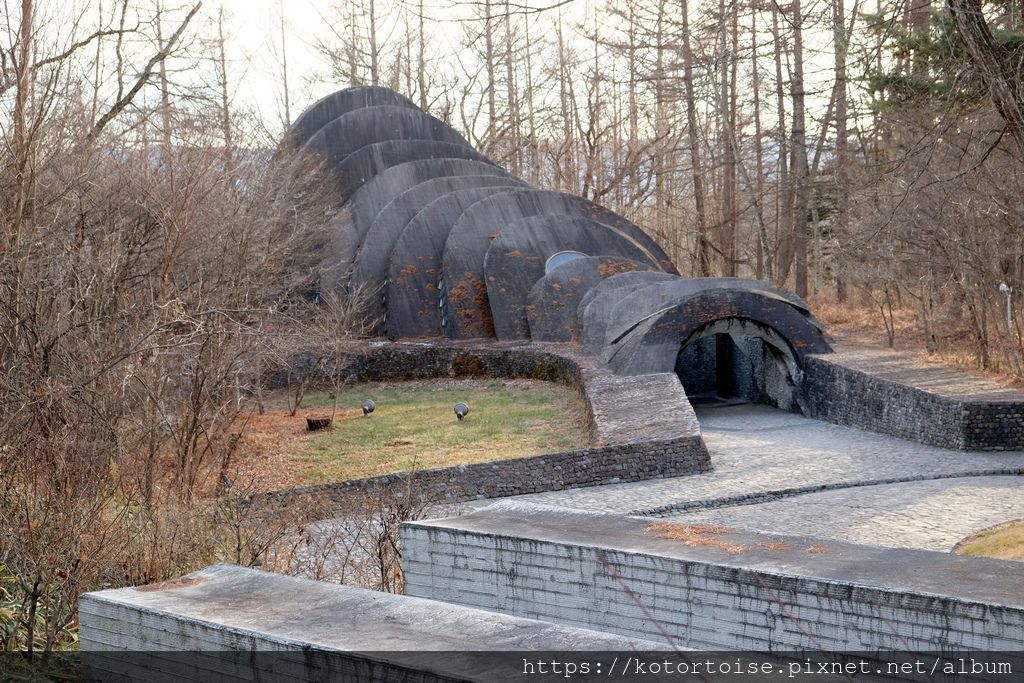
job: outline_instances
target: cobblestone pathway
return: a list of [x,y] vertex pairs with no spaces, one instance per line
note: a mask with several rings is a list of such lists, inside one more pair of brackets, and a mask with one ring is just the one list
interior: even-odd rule
[[866,544],[948,551],[959,541],[975,532],[1011,519],[1024,517],[1024,477],[993,476],[976,478],[935,480],[854,488],[808,494],[763,504],[738,506],[680,514],[672,518],[689,523],[721,523],[733,527],[795,535],[815,536]]
[[1012,476],[1024,473],[1024,453],[969,453],[952,451],[826,423],[754,404],[700,409],[698,415],[716,470],[707,474],[519,496],[519,500],[583,509],[684,519],[722,521],[734,526],[853,540],[875,544],[947,550],[965,535],[1008,519],[1024,517],[1024,477]]

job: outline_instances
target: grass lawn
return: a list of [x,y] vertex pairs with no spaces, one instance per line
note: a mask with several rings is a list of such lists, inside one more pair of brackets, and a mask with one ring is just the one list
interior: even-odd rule
[[956,552],[962,555],[982,556],[1003,559],[1024,561],[1024,520],[1017,520],[982,531],[966,539],[957,545]]
[[[584,404],[575,390],[559,384],[525,380],[436,380],[417,382],[356,385],[343,390],[338,399],[338,410],[331,431],[305,433],[305,417],[330,416],[332,401],[325,392],[307,394],[296,417],[288,416],[283,394],[270,397],[266,414],[256,419],[259,451],[276,451],[261,469],[283,474],[262,487],[328,482],[411,470],[458,465],[583,448],[589,445]],[[468,417],[460,423],[456,418],[453,405],[463,400],[471,407]],[[360,405],[368,397],[378,406],[371,416],[363,417]]]

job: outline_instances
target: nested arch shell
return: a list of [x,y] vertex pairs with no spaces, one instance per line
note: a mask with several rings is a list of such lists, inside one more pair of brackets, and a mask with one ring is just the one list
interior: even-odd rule
[[359,148],[330,171],[330,175],[334,182],[341,204],[364,184],[392,166],[414,161],[428,159],[464,159],[482,162],[496,168],[485,156],[465,145],[427,140],[393,140],[369,144]]
[[332,120],[319,129],[302,147],[303,152],[323,156],[330,165],[337,165],[359,148],[377,142],[404,140],[428,140],[451,143],[469,147],[469,143],[447,124],[417,109],[395,106],[372,106],[351,111]]
[[439,307],[439,282],[441,278],[442,256],[451,226],[466,209],[484,198],[514,189],[507,187],[487,187],[454,191],[435,200],[423,208],[404,228],[391,253],[385,290],[387,310],[386,328],[389,338],[403,338],[427,336],[438,336],[442,334],[442,316]]
[[580,302],[589,290],[603,280],[620,273],[652,269],[649,264],[617,256],[594,256],[571,260],[551,271],[535,283],[530,292],[527,310],[531,338],[535,341],[567,342],[576,340],[576,314]]
[[657,271],[635,271],[617,274],[603,280],[588,291],[581,301],[577,309],[578,337],[585,353],[595,355],[600,353],[607,341],[607,327],[612,309],[620,301],[627,296],[644,288],[671,280],[679,280],[679,276]]
[[449,331],[451,337],[462,339],[495,336],[484,278],[484,257],[491,242],[505,226],[524,218],[541,215],[560,215],[586,218],[607,225],[631,240],[664,269],[674,269],[662,250],[640,229],[619,215],[583,198],[552,191],[525,190],[505,194],[481,201],[465,211],[452,228],[444,252],[443,271],[445,292],[442,302],[445,317],[451,324]]
[[485,255],[484,270],[488,299],[497,338],[501,340],[526,339],[530,336],[529,323],[526,312],[530,291],[535,282],[544,277],[548,260],[559,253],[578,252],[584,256],[595,255],[619,256],[657,267],[648,254],[630,240],[608,226],[586,218],[543,215],[526,218],[508,224],[492,242]]
[[432,158],[411,161],[395,165],[382,171],[362,185],[351,195],[334,223],[332,231],[340,235],[335,245],[338,257],[350,267],[372,223],[377,216],[393,199],[407,190],[425,181],[438,178],[489,174],[499,178],[510,177],[504,170],[484,162],[458,158]]
[[356,109],[377,106],[401,106],[419,111],[418,107],[409,99],[388,88],[373,86],[358,86],[337,91],[319,100],[304,111],[291,126],[286,135],[285,142],[299,149],[322,127],[333,120]]
[[692,295],[715,289],[738,289],[758,292],[769,298],[775,298],[785,301],[806,316],[812,325],[820,329],[820,325],[810,312],[805,302],[794,294],[763,281],[732,277],[710,278],[680,278],[651,285],[628,294],[612,306],[606,322],[606,335],[609,343],[622,336],[650,316],[655,315]]
[[709,326],[720,321],[736,321],[743,329],[742,336],[759,337],[777,347],[784,343],[785,348],[799,364],[806,354],[829,353],[831,349],[822,331],[812,318],[784,298],[770,295],[763,291],[733,287],[707,289],[682,298],[666,308],[644,318],[622,335],[611,341],[607,349],[607,362],[617,374],[632,375],[673,371],[682,345]]
[[406,226],[423,208],[434,200],[454,191],[466,189],[506,187],[510,188],[523,187],[524,183],[517,179],[495,173],[488,175],[463,175],[434,178],[416,185],[395,197],[379,212],[370,225],[356,254],[349,282],[351,287],[361,287],[371,291],[380,291],[381,295],[372,300],[370,314],[376,319],[383,319],[385,300],[383,289],[387,279],[388,267],[393,249]]

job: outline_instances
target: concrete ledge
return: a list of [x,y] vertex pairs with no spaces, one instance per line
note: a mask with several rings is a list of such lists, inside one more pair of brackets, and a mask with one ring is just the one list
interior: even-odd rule
[[1024,565],[1014,562],[961,557],[927,551],[897,550],[804,538],[748,533],[710,533],[698,546],[649,534],[650,520],[501,502],[463,517],[403,524],[405,586],[408,594],[535,618],[551,618],[567,624],[653,640],[667,633],[678,646],[702,649],[893,651],[927,651],[965,649],[1017,651],[1024,640]]
[[340,370],[351,382],[412,380],[439,377],[480,377],[527,378],[566,383],[577,388],[587,405],[593,447],[572,451],[434,469],[276,491],[254,498],[254,502],[277,504],[298,497],[312,496],[330,501],[340,514],[348,503],[387,491],[402,498],[411,490],[427,502],[454,502],[693,474],[713,469],[693,410],[676,376],[670,373],[620,378],[593,360],[579,355],[577,348],[564,344],[484,342],[374,342],[353,352]]
[[[222,564],[210,567],[172,582],[136,588],[124,588],[84,594],[79,602],[81,643],[89,678],[108,680],[210,680],[213,674],[217,680],[338,680],[339,673],[358,676],[339,680],[463,681],[501,680],[482,665],[486,658],[460,657],[459,653],[478,651],[626,651],[662,649],[658,644],[426,600],[295,578]],[[204,656],[200,654],[233,652],[290,652],[275,658]],[[446,651],[443,658],[422,655],[429,651]],[[117,656],[124,653],[146,653],[145,657]]]

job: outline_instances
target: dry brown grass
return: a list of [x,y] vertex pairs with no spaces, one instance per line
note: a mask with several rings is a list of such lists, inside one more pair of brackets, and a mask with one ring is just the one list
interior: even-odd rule
[[988,557],[1009,560],[1024,561],[1024,520],[1016,520],[979,532],[958,543],[954,550],[957,554]]
[[788,550],[793,547],[791,543],[784,541],[775,541],[773,542],[761,542],[757,543],[757,546],[762,549],[773,551],[779,551]]
[[[305,418],[331,415],[331,401],[324,393],[311,394],[294,417],[289,415],[282,396],[268,396],[265,415],[255,415],[234,474],[250,488],[261,490],[382,475],[398,471],[451,466],[578,449],[589,445],[585,406],[575,390],[555,383],[526,380],[432,380],[415,382],[366,384],[346,388],[340,395],[332,430],[307,433]],[[470,405],[470,415],[462,422],[456,420],[452,406],[462,399]],[[373,398],[379,408],[367,419],[359,408],[364,398]]]
[[661,538],[682,541],[685,545],[693,547],[708,547],[718,549],[730,554],[740,554],[746,550],[746,546],[721,539],[717,536],[733,533],[731,529],[723,525],[710,525],[706,524],[690,525],[671,522],[658,522],[650,525],[645,533]]
[[[911,356],[925,363],[954,369],[992,380],[1006,387],[1024,388],[1024,378],[1014,364],[1007,361],[1009,349],[1004,349],[1005,338],[995,335],[990,342],[988,365],[983,368],[976,341],[964,321],[951,314],[940,315],[933,323],[936,347],[931,353],[926,349],[925,334],[917,309],[908,305],[893,310],[895,335],[893,348]],[[823,296],[809,299],[810,307],[838,348],[849,346],[888,348],[887,336],[878,310],[862,302],[850,301],[840,304],[830,297]]]

